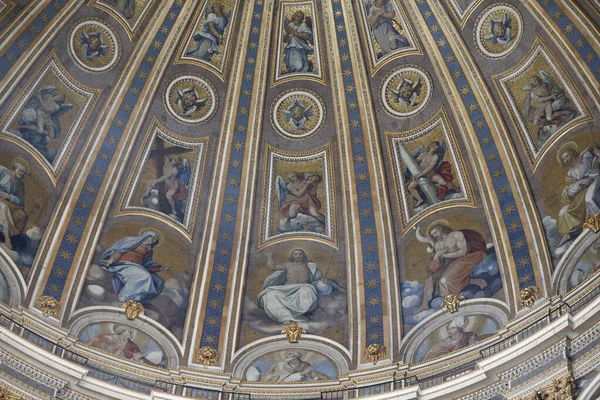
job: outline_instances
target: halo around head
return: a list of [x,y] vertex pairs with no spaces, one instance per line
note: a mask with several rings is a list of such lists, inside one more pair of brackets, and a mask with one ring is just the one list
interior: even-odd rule
[[567,141],[569,142],[564,143],[559,149],[556,155],[557,159],[557,161],[561,164],[563,163],[562,158],[562,156],[566,151],[571,150],[577,153],[579,151],[578,146],[575,142],[571,141]]
[[426,233],[429,238],[433,240],[433,239],[430,234],[431,229],[436,226],[444,226],[450,229],[453,229],[449,222],[445,219],[438,219],[429,224],[427,227]]
[[146,233],[151,232],[155,234],[158,238],[158,242],[155,244],[154,248],[155,248],[163,243],[163,237],[161,233],[155,229],[154,229],[143,228],[139,231],[138,236],[141,236],[145,234]]
[[11,162],[11,166],[14,166],[15,164],[19,164],[22,166],[23,166],[27,173],[28,175],[31,172],[29,163],[23,158],[19,157],[15,157]]

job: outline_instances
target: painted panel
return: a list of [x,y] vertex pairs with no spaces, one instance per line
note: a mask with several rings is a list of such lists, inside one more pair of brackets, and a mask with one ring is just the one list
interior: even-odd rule
[[307,350],[285,350],[283,351],[271,352],[253,361],[245,373],[245,380],[253,382],[306,382],[328,380],[336,379],[338,374],[335,365],[326,357],[316,352]]

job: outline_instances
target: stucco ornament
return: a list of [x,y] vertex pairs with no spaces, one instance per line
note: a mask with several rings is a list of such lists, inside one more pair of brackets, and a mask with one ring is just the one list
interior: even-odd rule
[[295,321],[292,321],[288,326],[281,331],[281,333],[286,335],[290,343],[298,343],[298,342],[302,335],[307,333],[305,329],[299,326],[298,325]]
[[554,379],[551,385],[536,391],[536,392],[525,398],[524,400],[536,400],[540,399],[549,400],[570,400],[575,399],[576,387],[573,377],[570,374],[560,379]]
[[520,302],[521,306],[526,307],[533,305],[540,295],[540,289],[535,286],[531,286],[522,290],[520,294]]
[[125,310],[126,315],[129,320],[133,320],[138,317],[137,316],[141,314],[143,315],[144,313],[144,308],[142,304],[138,302],[131,300],[127,300],[122,306]]
[[460,295],[448,294],[443,301],[440,306],[441,308],[446,310],[451,313],[454,313],[458,311],[459,302],[465,300],[465,297]]
[[370,344],[366,349],[367,353],[366,356],[367,360],[371,362],[372,362],[374,366],[378,361],[382,359],[387,355],[387,351],[384,345],[380,344]]
[[589,215],[584,223],[584,228],[589,228],[592,232],[597,233],[600,231],[600,214],[595,214],[597,215]]
[[208,346],[206,346],[199,349],[197,353],[197,359],[202,365],[206,367],[216,365],[218,362],[220,354],[217,350]]
[[7,386],[3,386],[1,390],[0,391],[0,400],[17,400],[22,399],[22,396],[15,394],[12,393]]
[[38,308],[44,315],[53,317],[57,317],[59,313],[60,309],[60,305],[58,301],[54,298],[50,296],[41,296],[36,303],[36,308]]

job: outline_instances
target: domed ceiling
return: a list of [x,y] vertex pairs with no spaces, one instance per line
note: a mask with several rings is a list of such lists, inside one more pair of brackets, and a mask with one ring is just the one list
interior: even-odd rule
[[[592,274],[595,268],[576,269],[565,261],[596,237],[584,222],[600,212],[598,169],[600,128],[594,126],[600,104],[599,1],[367,0],[217,0],[60,0],[46,1],[0,0],[0,297],[4,310],[21,310],[71,336],[82,355],[153,369],[202,368],[206,376],[233,376],[249,382],[291,382],[333,380],[355,370],[372,367],[372,362],[411,364],[448,359],[478,348],[512,319],[526,313],[525,293],[539,299],[565,293]],[[303,332],[299,342],[291,345],[285,335],[294,320]],[[592,266],[598,244],[587,255]]]

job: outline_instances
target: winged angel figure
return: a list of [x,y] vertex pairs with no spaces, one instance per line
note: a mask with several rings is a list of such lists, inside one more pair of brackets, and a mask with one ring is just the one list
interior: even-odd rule
[[314,52],[313,48],[314,44],[313,39],[313,26],[311,17],[305,17],[304,13],[299,10],[294,13],[291,20],[285,17],[284,24],[285,33],[283,37],[283,42],[287,44],[284,50],[285,55],[284,62],[288,73],[307,72],[312,72],[314,67],[313,62],[308,59],[308,56]]
[[422,86],[421,80],[413,81],[404,77],[395,89],[389,88],[388,89],[390,92],[392,102],[403,104],[406,107],[412,107],[417,105],[417,99],[421,92]]
[[438,200],[443,200],[452,191],[458,193],[461,189],[453,183],[454,179],[450,162],[444,160],[446,152],[446,146],[444,141],[433,141],[426,146],[420,145],[412,155],[413,159],[418,163],[420,172],[414,175],[407,169],[404,176],[406,182],[408,182],[408,190],[416,201],[415,208],[421,206],[425,201],[419,189],[419,179],[425,177],[436,186],[436,192]]
[[550,74],[541,69],[538,74],[532,77],[530,83],[522,89],[527,92],[524,102],[524,109],[527,120],[531,122],[539,128],[537,141],[540,146],[561,127],[575,117],[576,111],[570,107],[571,103],[564,90],[558,85]]
[[365,6],[368,14],[367,21],[380,50],[378,58],[392,52],[399,48],[405,47],[411,45],[406,37],[398,31],[403,29],[400,25],[397,30],[393,23],[399,24],[395,21],[396,13],[389,0],[367,0]]
[[213,56],[219,53],[219,45],[223,44],[225,30],[230,20],[231,12],[227,13],[224,11],[222,5],[218,3],[214,3],[211,7],[207,7],[206,15],[200,31],[192,37],[196,44],[192,49],[185,53],[189,56],[194,56],[202,60],[210,61]]
[[66,98],[63,92],[51,85],[45,85],[40,87],[37,91],[28,101],[25,105],[18,123],[21,136],[38,150],[52,163],[57,151],[47,147],[50,142],[60,136],[62,130],[62,126],[59,117],[69,111],[74,106],[71,104],[65,104]]
[[84,56],[87,60],[92,61],[98,57],[104,56],[109,52],[110,46],[104,44],[104,41],[101,32],[90,32],[89,34],[83,31],[80,39]]
[[276,188],[278,192],[278,205],[281,218],[278,231],[282,233],[287,232],[305,230],[320,233],[325,233],[325,222],[326,218],[324,214],[320,212],[322,205],[317,196],[318,190],[318,186],[322,181],[322,175],[306,172],[304,173],[294,172],[289,174],[287,181],[279,175],[276,179]]
[[178,87],[175,95],[175,99],[177,103],[179,110],[179,114],[184,116],[188,116],[197,111],[205,105],[209,98],[210,97],[201,98],[197,88],[195,86],[191,86],[191,87],[180,90]]

